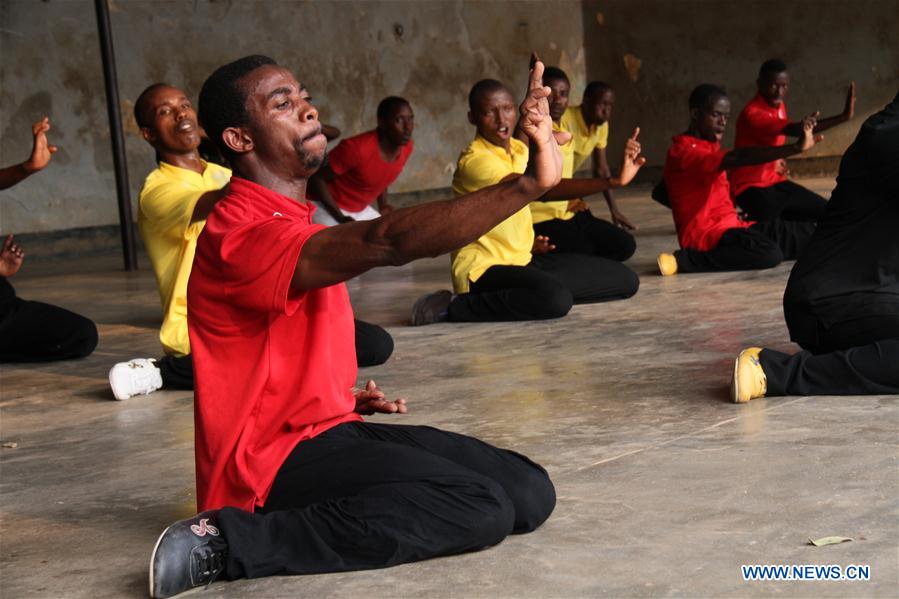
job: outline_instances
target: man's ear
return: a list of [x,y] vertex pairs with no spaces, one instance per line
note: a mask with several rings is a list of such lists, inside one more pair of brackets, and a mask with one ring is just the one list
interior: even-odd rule
[[234,152],[240,154],[251,152],[254,148],[254,143],[244,128],[238,127],[228,127],[222,131],[222,138],[226,146]]
[[471,111],[470,110],[467,114],[468,119],[469,123],[473,125],[477,125],[476,119]]
[[152,144],[156,140],[156,136],[153,133],[150,128],[146,127],[140,128],[141,134],[143,138],[147,142]]
[[701,111],[699,108],[690,108],[690,114],[691,122],[697,123],[700,119]]

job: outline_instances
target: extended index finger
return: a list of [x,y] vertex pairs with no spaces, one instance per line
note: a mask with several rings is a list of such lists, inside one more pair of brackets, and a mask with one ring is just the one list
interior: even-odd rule
[[533,64],[530,73],[529,90],[539,89],[543,87],[542,79],[544,70],[544,63],[538,59]]
[[634,131],[634,132],[630,138],[632,140],[636,141],[638,136],[640,132],[640,127],[636,127]]

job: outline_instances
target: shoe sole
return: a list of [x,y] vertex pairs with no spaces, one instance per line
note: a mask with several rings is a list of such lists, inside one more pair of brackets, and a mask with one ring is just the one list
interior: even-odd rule
[[731,398],[734,404],[748,403],[749,400],[744,401],[740,401],[738,392],[739,388],[739,371],[740,359],[744,353],[742,351],[736,359],[734,365],[734,371],[731,386]]
[[125,400],[130,399],[131,395],[124,394],[120,392],[113,380],[113,369],[110,370],[108,377],[109,383],[114,396],[115,400],[121,401]]
[[171,525],[162,532],[157,540],[150,558],[149,575],[149,595],[151,598],[155,598],[154,589],[154,571],[155,557],[163,538],[171,527]]
[[[435,294],[428,294],[418,299],[413,306],[412,311],[412,316],[410,322],[410,326],[425,326],[429,324],[433,324],[440,321],[432,321],[424,322],[415,318],[419,310],[419,306],[426,302],[426,301]],[[445,290],[440,292],[436,292],[434,293],[448,294],[451,298],[452,296],[451,292]]]

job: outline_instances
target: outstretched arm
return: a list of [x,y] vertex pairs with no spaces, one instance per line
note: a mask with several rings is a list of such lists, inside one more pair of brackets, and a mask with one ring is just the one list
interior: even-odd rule
[[0,169],[0,190],[9,188],[46,167],[52,156],[57,150],[57,146],[48,144],[46,133],[50,129],[49,118],[45,116],[41,121],[35,122],[32,126],[32,131],[34,138],[32,152],[28,160],[15,165]]
[[582,179],[564,179],[540,199],[544,201],[570,200],[605,191],[625,186],[631,182],[645,162],[645,158],[641,154],[641,146],[637,139],[640,129],[636,128],[632,136],[626,142],[622,167],[618,177]]
[[722,170],[743,166],[770,162],[807,151],[824,137],[814,134],[817,113],[802,120],[803,127],[799,139],[794,143],[771,147],[747,147],[732,150],[725,155],[719,167]]
[[562,162],[561,155],[552,133],[552,124],[547,100],[550,90],[542,85],[543,63],[537,62],[531,71],[527,94],[520,107],[522,128],[531,143],[528,169],[524,175],[451,200],[446,200],[395,210],[377,219],[351,223],[322,230],[309,238],[300,254],[292,281],[292,288],[307,289],[329,286],[346,280],[377,266],[400,265],[421,257],[436,256],[461,247],[475,240],[557,184],[561,177]]
[[[828,129],[846,122],[854,116],[854,112],[856,100],[856,89],[855,82],[851,82],[847,90],[843,111],[839,114],[821,119],[818,119],[814,129],[814,133],[820,133]],[[801,135],[802,127],[802,121],[790,123],[783,128],[783,134],[797,137]]]

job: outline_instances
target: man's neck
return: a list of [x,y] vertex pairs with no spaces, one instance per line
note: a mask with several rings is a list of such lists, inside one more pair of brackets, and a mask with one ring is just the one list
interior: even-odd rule
[[159,154],[162,161],[174,166],[202,174],[205,168],[201,158],[196,150],[183,154],[176,154],[159,150]]
[[504,140],[504,143],[498,145],[492,142],[488,137],[484,135],[478,130],[478,134],[488,143],[495,146],[503,149],[507,154],[511,154],[511,138]]
[[287,197],[300,202],[306,202],[306,191],[308,178],[286,179],[282,175],[274,173],[259,164],[244,164],[242,165],[234,165],[234,172],[240,177]]
[[379,148],[382,158],[387,162],[391,162],[396,159],[400,152],[401,146],[392,144],[387,137],[382,131],[381,129],[376,129]]

